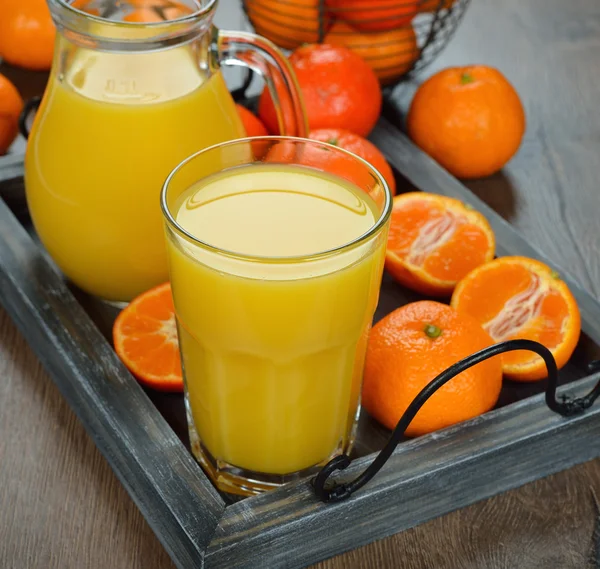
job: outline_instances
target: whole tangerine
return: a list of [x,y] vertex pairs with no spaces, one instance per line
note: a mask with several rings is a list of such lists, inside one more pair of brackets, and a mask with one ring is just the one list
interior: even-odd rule
[[[388,429],[393,429],[412,401],[427,384],[448,367],[475,352],[492,345],[492,339],[476,320],[468,315],[459,313],[447,305],[432,301],[421,301],[406,305],[390,313],[374,326],[369,338],[365,365],[362,401],[367,411]],[[497,356],[480,363],[461,373],[437,390],[426,402],[406,429],[406,436],[419,436],[475,417],[492,409],[498,400],[502,384],[502,360]]]
[[382,84],[387,84],[396,80],[410,69],[419,56],[416,33],[411,25],[388,31],[367,33],[358,31],[348,24],[342,21],[337,21],[331,28],[324,38],[323,42],[333,45],[342,45],[349,48],[363,58],[373,69]]
[[193,10],[189,7],[174,0],[139,0],[135,1],[129,0],[129,4],[134,9],[123,17],[123,21],[134,23],[147,23],[167,21],[183,17],[192,14]]
[[360,31],[382,31],[400,28],[409,24],[418,11],[419,0],[325,0],[325,4],[331,17],[337,20],[342,20],[352,25]]
[[414,96],[407,117],[408,134],[417,145],[456,177],[467,179],[485,177],[493,174],[502,168],[518,150],[526,128],[525,112],[518,93],[501,72],[493,68],[481,65],[445,69],[435,74],[421,85]]
[[[256,32],[272,41],[279,46],[288,49],[293,49],[305,43],[314,43],[318,41],[320,29],[319,20],[319,0],[247,0],[245,6],[250,20]],[[324,21],[324,26],[328,25]]]
[[33,70],[48,70],[51,65],[54,51],[55,27],[45,0],[21,0],[3,3],[0,21],[0,56],[9,64]]
[[[369,169],[359,161],[350,152],[334,151],[325,144],[309,144],[286,140],[282,140],[274,143],[265,154],[263,161],[268,163],[291,164],[306,167],[328,173],[347,181],[368,194],[377,205],[383,205],[385,198],[385,194],[382,186],[373,176]],[[319,133],[330,132],[330,128],[312,132],[316,134],[314,140],[321,142],[326,142]]]
[[309,132],[309,138],[334,145],[349,151],[370,163],[385,179],[393,196],[396,192],[396,184],[393,172],[390,166],[381,152],[374,144],[362,137],[351,132],[341,129],[320,129]]
[[0,155],[4,155],[18,134],[18,122],[19,116],[23,108],[23,101],[21,96],[16,88],[10,80],[0,73]]
[[[301,47],[294,51],[289,59],[302,93],[310,130],[325,128],[343,128],[366,138],[377,121],[381,110],[382,96],[380,84],[373,70],[361,57],[345,47],[322,44],[316,44]],[[269,91],[264,89],[259,101],[258,114],[270,133],[278,134],[279,130],[276,113]],[[284,103],[283,116],[291,116],[291,111]]]

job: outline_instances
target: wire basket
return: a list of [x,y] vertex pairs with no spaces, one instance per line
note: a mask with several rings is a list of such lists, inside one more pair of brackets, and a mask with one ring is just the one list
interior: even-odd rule
[[305,43],[324,43],[344,45],[356,52],[371,65],[383,85],[392,85],[429,64],[446,45],[463,17],[470,0],[243,0],[244,9],[256,32],[272,41],[283,49],[292,50]]

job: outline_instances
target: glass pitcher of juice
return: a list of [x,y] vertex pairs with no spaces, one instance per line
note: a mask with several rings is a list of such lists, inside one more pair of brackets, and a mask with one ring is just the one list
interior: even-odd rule
[[281,108],[293,109],[293,127],[280,120],[280,129],[298,137],[306,134],[306,124],[300,94],[292,71],[284,56],[267,40],[248,33],[218,31],[212,24],[217,0],[47,0],[58,32],[49,82],[31,132],[26,153],[25,180],[27,199],[34,226],[44,246],[68,279],[84,291],[108,301],[126,302],[145,290],[168,279],[167,261],[159,199],[162,184],[171,170],[187,156],[209,146],[246,135],[219,68],[221,62],[249,67],[263,75],[282,117]]

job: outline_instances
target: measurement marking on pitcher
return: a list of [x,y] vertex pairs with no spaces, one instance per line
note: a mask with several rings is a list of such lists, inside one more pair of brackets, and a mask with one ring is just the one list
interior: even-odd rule
[[103,94],[103,98],[113,101],[124,101],[149,102],[160,98],[160,94],[148,92],[143,93],[138,90],[137,84],[135,79],[127,79],[121,80],[107,79]]

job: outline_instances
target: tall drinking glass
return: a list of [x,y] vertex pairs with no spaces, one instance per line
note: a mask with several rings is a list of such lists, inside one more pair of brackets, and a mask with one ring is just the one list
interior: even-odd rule
[[162,208],[166,223],[168,257],[180,342],[189,430],[193,453],[220,489],[249,495],[309,474],[337,454],[349,451],[353,442],[358,411],[366,344],[379,293],[391,205],[390,191],[381,175],[364,160],[331,145],[297,138],[267,137],[237,140],[213,146],[186,159],[169,176],[162,191]]

